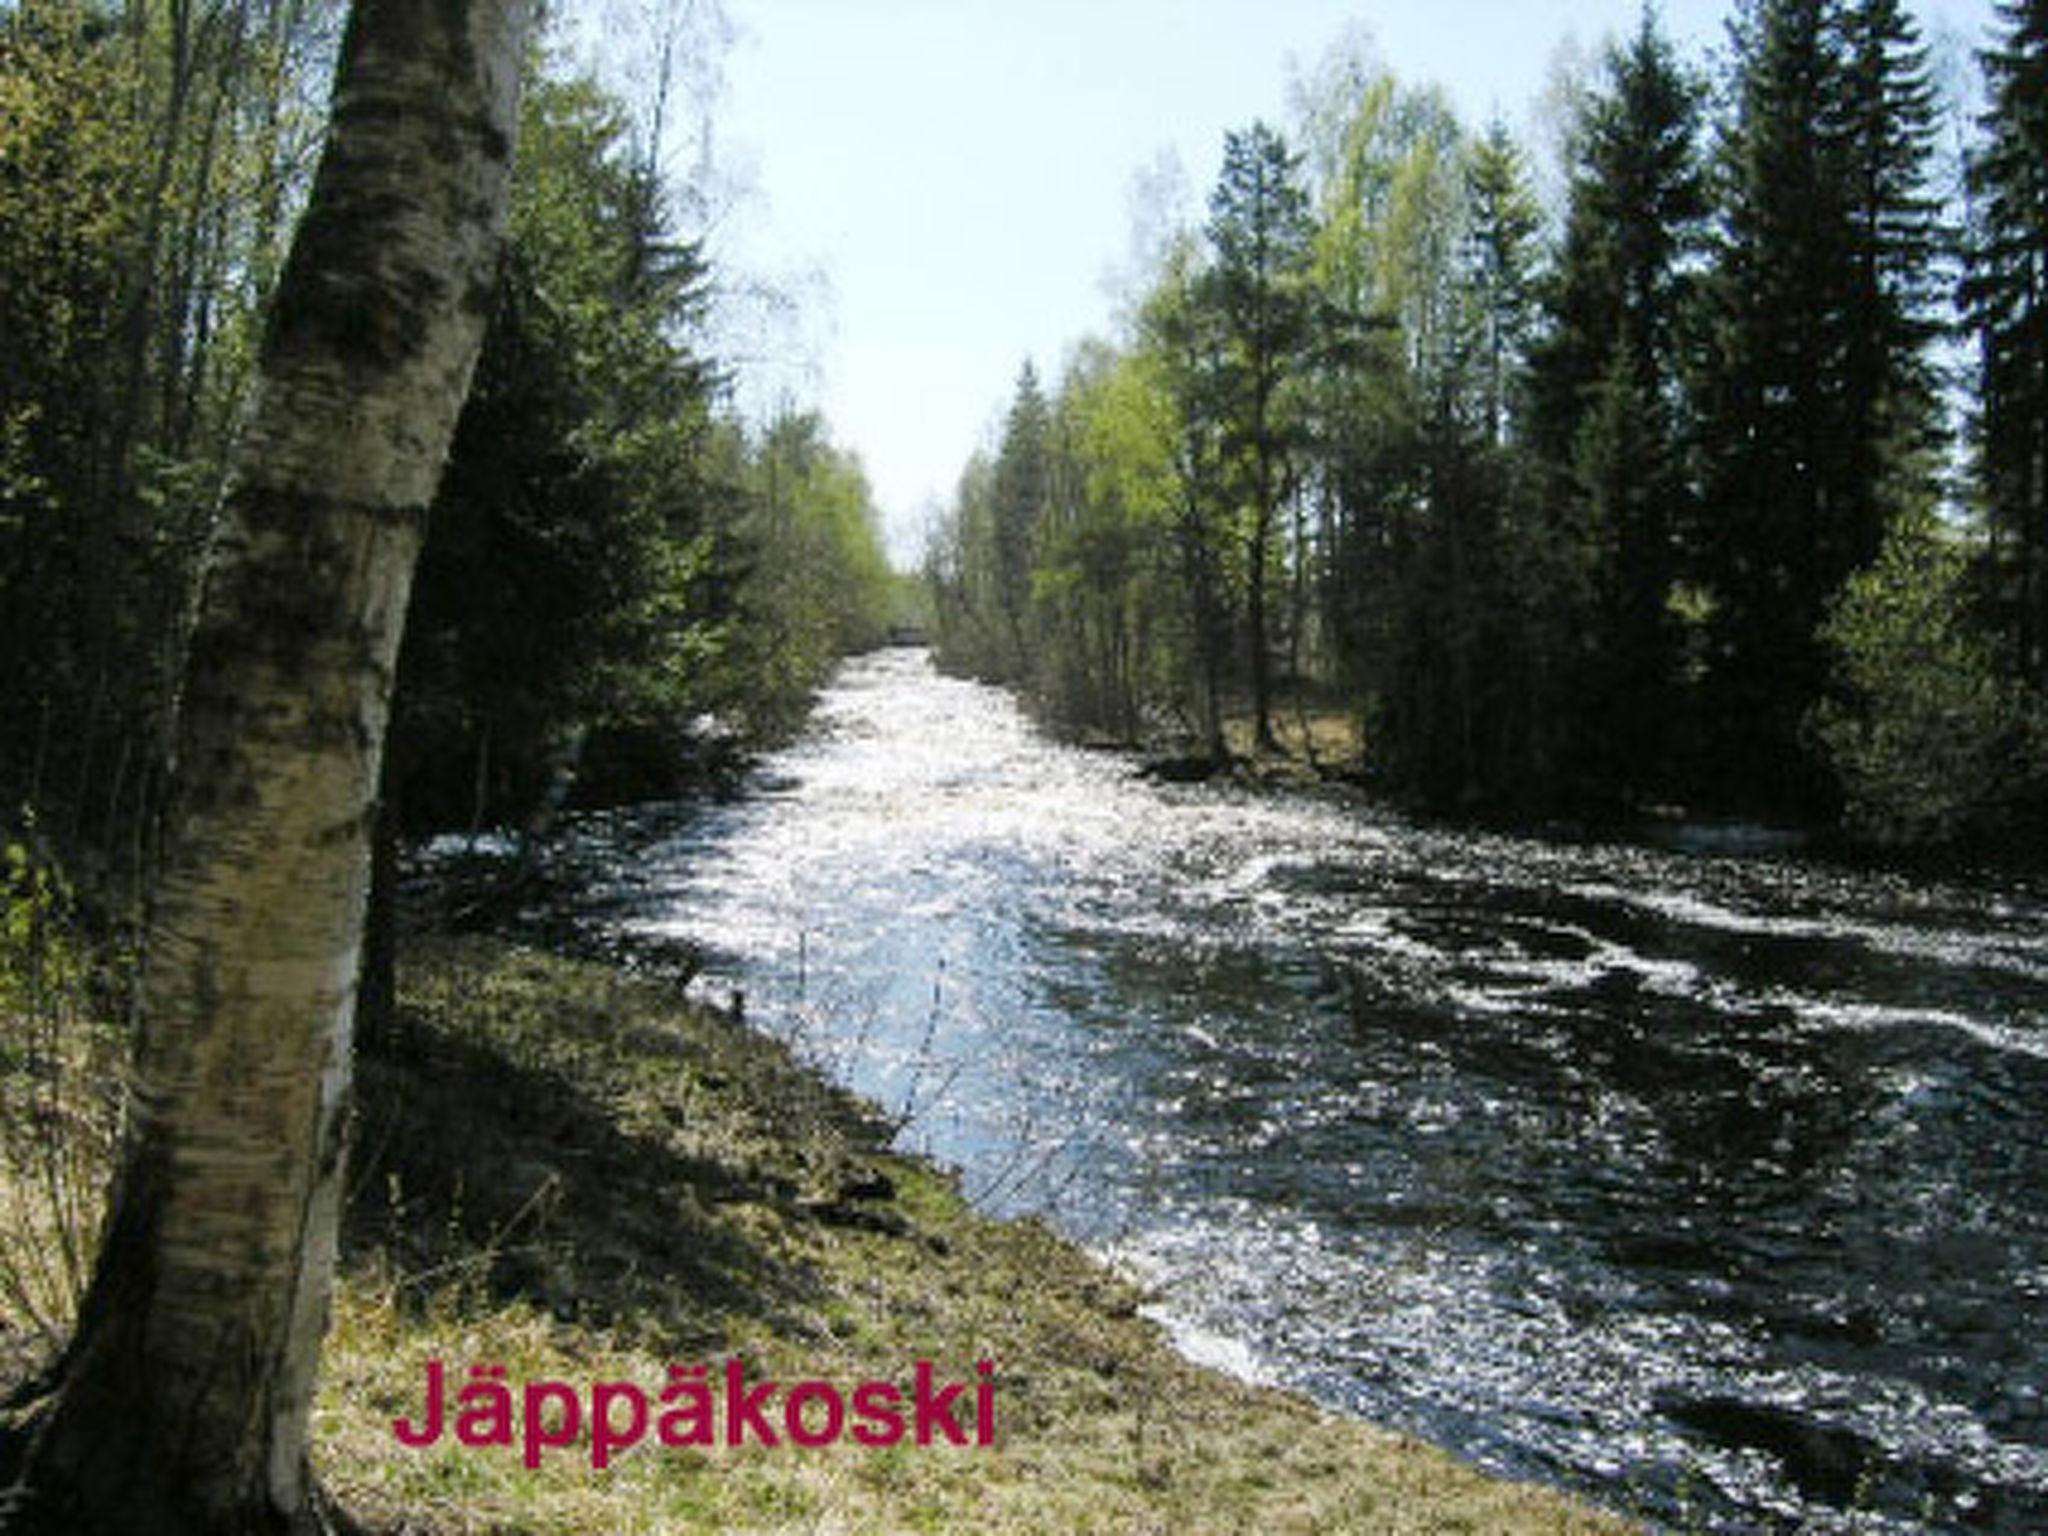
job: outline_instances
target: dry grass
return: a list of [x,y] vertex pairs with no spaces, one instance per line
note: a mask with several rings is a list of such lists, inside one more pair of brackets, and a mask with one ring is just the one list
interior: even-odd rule
[[1258,748],[1253,718],[1248,710],[1228,712],[1223,723],[1226,750],[1252,778],[1263,783],[1308,785],[1332,779],[1354,779],[1366,769],[1363,733],[1356,712],[1313,707],[1305,709],[1285,701],[1275,708],[1269,722],[1278,750]]
[[125,1037],[96,1003],[86,948],[75,939],[70,893],[54,870],[35,861],[23,844],[0,844],[0,1387],[62,1344],[88,1276],[117,1120],[116,1091]]
[[[884,1151],[885,1125],[762,1038],[720,1015],[684,1006],[661,984],[486,941],[423,943],[404,969],[399,1027],[364,1046],[347,1250],[317,1408],[315,1457],[326,1486],[366,1528],[387,1532],[1104,1532],[1619,1533],[1632,1528],[1554,1493],[1484,1477],[1439,1451],[1189,1365],[1139,1313],[1141,1294],[1041,1226],[978,1217],[942,1172]],[[630,1382],[654,1393],[673,1364],[722,1363],[744,1358],[750,1379],[905,1380],[915,1360],[932,1360],[941,1381],[971,1380],[976,1360],[998,1361],[994,1445],[681,1450],[644,1443],[597,1472],[585,1446],[551,1452],[531,1471],[512,1448],[404,1447],[391,1422],[418,1414],[426,1362],[439,1358],[457,1383],[472,1364],[504,1365],[509,1381]],[[0,1297],[0,1339],[41,1339],[17,1305]],[[23,1181],[0,1168],[0,1212]],[[0,1248],[47,1235],[0,1229]]]
[[[1039,1225],[988,1221],[968,1210],[944,1175],[881,1151],[882,1127],[857,1103],[824,1086],[767,1042],[616,973],[489,945],[441,946],[413,965],[402,1037],[373,1054],[364,1081],[373,1158],[365,1167],[352,1264],[329,1349],[319,1420],[322,1473],[357,1515],[392,1530],[549,1531],[1614,1532],[1628,1527],[1548,1492],[1486,1478],[1435,1450],[1188,1365],[1138,1313],[1139,1293]],[[510,1380],[622,1380],[657,1389],[670,1363],[721,1363],[730,1354],[747,1359],[750,1379],[905,1380],[915,1360],[932,1359],[942,1380],[968,1380],[978,1359],[998,1360],[996,1446],[692,1451],[643,1445],[598,1473],[576,1452],[551,1453],[535,1473],[510,1450],[400,1447],[390,1420],[417,1412],[426,1361],[505,1364]]]

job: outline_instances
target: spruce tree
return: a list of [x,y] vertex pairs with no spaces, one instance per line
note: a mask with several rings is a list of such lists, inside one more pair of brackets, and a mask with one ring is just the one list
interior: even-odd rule
[[1582,663],[1566,669],[1556,707],[1566,764],[1593,796],[1626,798],[1651,791],[1665,771],[1667,727],[1677,710],[1677,631],[1671,609],[1677,547],[1690,495],[1682,450],[1692,428],[1681,376],[1683,317],[1695,278],[1692,264],[1704,235],[1707,200],[1698,147],[1701,91],[1646,10],[1634,36],[1606,56],[1605,87],[1588,102],[1580,124],[1563,244],[1547,298],[1547,330],[1531,362],[1529,439],[1545,482],[1548,539],[1577,552],[1581,590],[1557,595],[1581,607]]
[[1496,119],[1470,148],[1466,169],[1466,193],[1470,222],[1465,263],[1478,308],[1483,428],[1487,440],[1494,445],[1506,444],[1511,424],[1511,379],[1528,344],[1533,302],[1536,238],[1542,226],[1541,213],[1529,184],[1523,155],[1503,122]]
[[1824,521],[1833,503],[1835,451],[1826,380],[1842,359],[1830,355],[1840,284],[1836,269],[1845,240],[1838,188],[1831,176],[1821,128],[1830,93],[1824,6],[1817,0],[1759,0],[1735,24],[1739,69],[1735,115],[1722,145],[1723,229],[1710,294],[1707,366],[1702,388],[1705,504],[1700,553],[1714,600],[1710,713],[1715,754],[1706,766],[1708,792],[1753,791],[1782,802],[1798,798],[1784,780],[1796,719],[1817,683],[1818,664],[1810,641],[1828,585],[1815,563]]
[[1975,437],[1981,487],[2000,568],[2004,612],[2026,676],[2037,688],[2048,686],[2048,0],[2005,0],[1999,9],[2003,36],[1982,58],[1991,104],[1981,123],[1985,139],[1970,160],[1969,181],[1977,219],[1961,298],[1979,346],[1979,409]]
[[992,508],[996,591],[1006,633],[1006,676],[1015,681],[1028,681],[1033,661],[1028,627],[1039,532],[1049,492],[1049,410],[1034,368],[1028,360],[1021,369],[994,469]]
[[1825,667],[1817,632],[1829,601],[1850,575],[1874,559],[1889,521],[1926,501],[1936,418],[1926,354],[1933,215],[1926,193],[1934,118],[1924,55],[1911,22],[1891,0],[1754,0],[1736,23],[1737,97],[1722,149],[1723,230],[1710,295],[1702,386],[1703,572],[1713,596],[1708,793],[1782,811],[1812,811],[1820,791],[1799,745],[1801,722],[1820,693]]
[[1225,335],[1220,383],[1230,403],[1231,437],[1244,512],[1245,612],[1256,743],[1266,749],[1276,745],[1271,729],[1271,625],[1267,608],[1280,507],[1290,494],[1292,434],[1282,394],[1300,366],[1310,335],[1307,276],[1312,228],[1309,200],[1300,179],[1301,160],[1279,133],[1260,122],[1246,131],[1227,134],[1223,167],[1211,199],[1208,235],[1214,255],[1208,291]]
[[1929,184],[1938,114],[1926,48],[1902,0],[1852,0],[1835,20],[1841,66],[1829,128],[1843,195],[1847,240],[1842,256],[1840,426],[1845,442],[1845,503],[1837,520],[1838,545],[1823,552],[1833,586],[1874,559],[1885,529],[1902,513],[1924,511],[1931,502],[1941,420],[1929,345],[1939,333],[1941,265],[1953,243],[1944,230],[1939,200]]

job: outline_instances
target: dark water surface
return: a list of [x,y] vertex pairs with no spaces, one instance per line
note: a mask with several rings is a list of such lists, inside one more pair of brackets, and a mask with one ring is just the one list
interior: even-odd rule
[[908,1120],[903,1140],[962,1166],[969,1191],[996,1210],[1035,1210],[1149,1278],[1189,1350],[1437,1440],[1488,1466],[1577,1486],[1618,1507],[1725,1531],[2048,1531],[2048,901],[2015,889],[1921,882],[1800,864],[1444,832],[1333,802],[1142,782],[1125,762],[1048,743],[999,692],[934,676],[920,651],[855,662],[826,697],[814,729],[730,805],[592,817],[574,825],[559,855],[604,874],[581,913],[589,924],[702,944],[718,991],[743,987],[750,1011]]

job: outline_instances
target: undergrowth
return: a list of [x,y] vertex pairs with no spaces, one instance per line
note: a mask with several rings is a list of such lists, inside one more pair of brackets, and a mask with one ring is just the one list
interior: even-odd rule
[[63,876],[25,837],[0,843],[0,1381],[54,1350],[67,1336],[91,1267],[118,1117],[118,1093],[124,1036],[110,1021],[104,998],[116,989],[94,974],[95,951],[80,937],[75,901]]

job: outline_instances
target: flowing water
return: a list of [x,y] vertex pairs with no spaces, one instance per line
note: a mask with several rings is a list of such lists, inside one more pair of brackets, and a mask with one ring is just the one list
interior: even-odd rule
[[1337,800],[1147,782],[1125,760],[1050,743],[997,691],[936,676],[920,651],[856,661],[825,697],[812,731],[729,803],[584,818],[559,851],[575,868],[606,872],[581,909],[590,924],[702,945],[713,982],[906,1120],[903,1141],[959,1165],[970,1193],[998,1211],[1036,1211],[1146,1276],[1188,1350],[1443,1443],[1486,1466],[1556,1481],[1685,1529],[2048,1532],[2048,901],[2015,887],[1920,882],[1818,865],[1440,831]]

